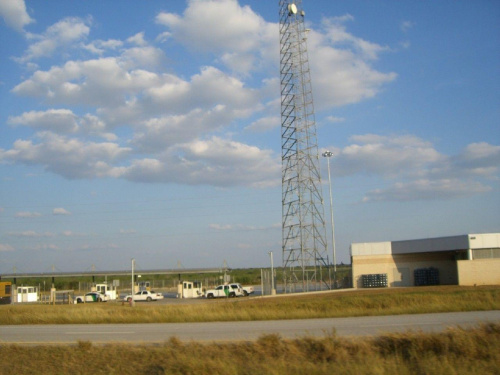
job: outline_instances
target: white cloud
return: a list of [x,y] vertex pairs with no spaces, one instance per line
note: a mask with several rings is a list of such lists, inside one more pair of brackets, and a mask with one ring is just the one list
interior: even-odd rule
[[435,163],[443,160],[443,156],[438,153],[434,148],[431,143],[411,135],[403,136],[383,136],[371,134],[350,137],[355,143],[340,150],[336,148],[330,149],[334,154],[332,169],[338,175],[345,176],[359,173],[368,174],[375,174],[388,177],[400,175],[420,175],[425,167],[430,163]]
[[107,142],[100,143],[90,142],[84,142],[79,140],[57,135],[50,132],[42,132],[37,134],[40,142],[35,144],[32,140],[19,140],[15,142],[11,150],[4,151],[0,149],[0,161],[7,161],[27,164],[30,165],[41,165],[47,170],[61,175],[69,179],[78,178],[90,178],[107,176],[110,168],[109,163],[119,160],[130,152],[130,148],[122,148],[118,144]]
[[15,215],[15,217],[22,218],[32,218],[41,217],[42,215],[41,213],[37,212],[31,212],[23,211],[21,212],[17,212]]
[[7,234],[8,236],[17,237],[35,238],[54,237],[55,235],[54,233],[48,232],[35,232],[37,231],[27,230],[29,231],[15,232],[8,232]]
[[11,245],[7,244],[4,244],[0,243],[0,252],[9,252],[14,251],[14,249]]
[[32,127],[36,129],[51,130],[60,133],[73,133],[77,131],[78,125],[76,121],[76,117],[71,110],[65,109],[50,109],[46,111],[32,111],[23,113],[21,116],[9,117],[8,122],[11,125],[23,125]]
[[138,232],[134,229],[120,229],[120,234],[134,234]]
[[68,109],[49,109],[45,111],[32,111],[23,113],[22,115],[8,118],[8,124],[15,126],[27,126],[37,130],[46,130],[60,134],[79,134],[102,137],[108,140],[115,140],[117,136],[106,131],[106,126],[104,122],[94,115],[87,114],[80,118]]
[[0,14],[4,20],[7,25],[17,31],[23,31],[24,27],[34,21],[29,15],[26,10],[26,6],[24,0],[0,0]]
[[129,167],[118,167],[114,169],[115,176],[135,181],[160,182],[169,182],[192,185],[205,184],[216,186],[233,186],[238,185],[259,187],[279,185],[280,177],[280,162],[274,158],[271,151],[261,149],[241,143],[216,137],[206,140],[198,140],[185,144],[181,144],[171,148],[158,159],[149,158],[133,160]]
[[68,61],[62,67],[54,66],[48,71],[37,71],[28,79],[16,86],[12,91],[17,95],[44,98],[48,103],[88,105],[100,107],[113,106],[123,103],[128,96],[139,92],[149,87],[158,80],[157,75],[140,70],[134,70],[128,71],[119,59],[110,57],[100,59],[81,61]]
[[476,181],[453,179],[440,179],[434,180],[422,179],[406,183],[395,183],[392,187],[385,189],[381,189],[373,191],[367,193],[363,200],[364,202],[377,201],[403,201],[426,200],[443,200],[459,198],[492,191],[492,188]]
[[145,33],[144,32],[140,32],[129,38],[128,37],[127,42],[138,45],[139,46],[143,46],[147,44],[147,43],[144,38]]
[[280,117],[276,116],[271,116],[267,117],[263,117],[253,122],[244,129],[253,132],[265,132],[271,130],[275,128],[280,127],[281,123],[281,121]]
[[490,192],[493,188],[479,178],[484,178],[492,180],[498,179],[500,160],[500,146],[496,146],[485,143],[476,143],[468,145],[459,155],[446,156],[438,152],[431,143],[411,135],[401,136],[383,136],[371,134],[350,137],[355,143],[340,149],[333,148],[332,169],[334,175],[343,176],[360,174],[381,176],[394,183],[390,187],[368,192],[363,200],[363,202],[389,200],[393,201],[414,200],[448,199]]
[[261,231],[271,229],[277,229],[281,228],[281,224],[277,225],[273,225],[265,227],[261,227],[248,225],[238,224],[223,224],[213,223],[209,225],[210,229],[218,231]]
[[24,55],[17,60],[22,63],[27,63],[38,58],[52,56],[55,51],[60,48],[72,48],[87,37],[90,31],[90,27],[81,19],[72,17],[68,17],[47,28],[47,29],[43,35],[28,34],[30,40],[36,41],[30,45]]
[[107,40],[95,40],[81,47],[93,54],[102,55],[108,51],[113,51],[117,50],[125,44],[122,41],[114,39],[109,39]]
[[[156,22],[169,28],[169,37],[187,46],[192,50],[208,52],[222,55],[221,61],[234,71],[246,74],[265,62],[273,55],[270,51],[278,52],[277,40],[278,28],[276,24],[268,23],[248,6],[240,6],[236,0],[221,0],[217,1],[191,1],[182,16],[170,13],[161,13],[156,17]],[[277,54],[275,54],[273,60],[277,59]]]
[[[83,233],[80,233],[74,232],[70,230],[66,230],[61,233],[62,236],[67,237],[83,237],[87,235]],[[68,214],[70,214],[69,212]]]
[[321,31],[311,30],[308,35],[308,47],[315,102],[315,109],[325,109],[358,102],[365,99],[373,97],[380,92],[385,85],[395,80],[397,76],[395,72],[383,73],[376,70],[371,66],[372,61],[378,59],[379,54],[388,51],[388,47],[378,45],[354,36],[347,32],[343,23],[354,18],[346,17],[324,19]]
[[71,215],[71,212],[63,208],[54,208],[53,211],[53,215]]
[[344,122],[345,120],[345,118],[338,117],[334,116],[327,116],[326,119],[328,122],[335,123]]
[[405,33],[409,31],[412,27],[413,28],[415,24],[412,22],[407,20],[400,22],[400,27],[401,31],[405,32]]

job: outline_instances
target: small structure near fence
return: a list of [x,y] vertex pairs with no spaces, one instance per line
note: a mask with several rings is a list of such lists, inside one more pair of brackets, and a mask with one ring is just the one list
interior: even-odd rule
[[19,286],[21,287],[17,287],[16,292],[17,295],[15,300],[17,303],[21,303],[38,302],[40,298],[38,292],[38,288],[33,286]]
[[179,282],[178,287],[177,294],[177,298],[198,298],[203,296],[202,283],[198,281],[190,282],[192,281],[181,281],[183,282]]

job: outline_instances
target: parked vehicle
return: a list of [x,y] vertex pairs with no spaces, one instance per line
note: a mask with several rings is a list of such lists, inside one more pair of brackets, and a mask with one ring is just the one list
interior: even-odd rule
[[226,297],[231,298],[241,296],[245,295],[244,294],[240,284],[233,283],[233,284],[218,285],[215,289],[210,289],[205,292],[205,297],[209,299],[214,298]]
[[206,298],[210,299],[214,298],[227,297],[236,297],[235,293],[229,285],[219,285],[214,289],[210,289],[205,292],[205,294]]
[[107,295],[99,293],[100,292],[90,292],[88,293],[87,293],[83,296],[77,296],[74,301],[75,304],[79,303],[100,302],[106,302],[110,299]]
[[249,295],[254,293],[255,291],[253,286],[244,286],[242,287],[243,291],[243,295],[245,296],[249,296]]
[[161,293],[157,293],[153,291],[143,290],[138,292],[133,295],[129,295],[125,296],[124,300],[128,302],[130,302],[133,300],[137,302],[138,301],[145,301],[147,302],[156,301],[160,299],[163,299],[164,297]]
[[11,301],[12,293],[12,286],[11,282],[0,282],[0,304],[9,304],[13,301]]
[[231,286],[231,287],[235,293],[236,297],[243,296],[245,296],[244,290],[240,283],[233,283],[229,285]]

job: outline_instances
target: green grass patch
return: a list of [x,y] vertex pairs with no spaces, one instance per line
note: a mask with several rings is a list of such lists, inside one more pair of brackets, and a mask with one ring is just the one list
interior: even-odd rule
[[0,305],[0,325],[31,324],[147,323],[190,322],[269,320],[315,318],[325,318],[355,316],[412,314],[442,312],[500,310],[500,286],[477,287],[440,286],[438,287],[398,288],[370,290],[354,290],[281,296],[274,298],[245,298],[214,300],[209,300],[188,305],[175,303],[137,303],[135,307],[115,302],[96,304],[62,305]]
[[500,361],[500,324],[485,324],[473,329],[454,328],[441,333],[425,333],[411,332],[356,339],[339,338],[333,332],[321,338],[306,337],[286,340],[277,335],[261,336],[258,340],[250,342],[216,343],[201,344],[195,342],[183,343],[174,337],[162,344],[153,346],[112,344],[96,346],[86,341],[80,341],[74,346],[33,346],[28,348],[15,345],[0,345],[0,360],[2,364],[1,374],[95,374],[150,374],[217,374],[226,375],[243,374],[306,374],[310,375],[329,374],[368,374],[372,375],[395,374],[472,375],[497,374]]

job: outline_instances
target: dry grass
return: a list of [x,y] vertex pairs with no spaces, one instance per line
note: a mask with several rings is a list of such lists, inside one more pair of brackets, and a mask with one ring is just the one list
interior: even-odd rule
[[66,305],[8,305],[0,306],[0,325],[25,324],[61,324],[144,323],[265,320],[313,318],[355,316],[409,314],[439,312],[491,310],[500,309],[500,287],[453,287],[439,287],[335,292],[274,298],[265,298],[216,300],[188,305],[147,303],[138,304],[134,307],[117,303]]
[[19,374],[151,374],[309,374],[409,374],[462,374],[473,375],[498,374],[500,361],[500,324],[485,324],[474,329],[451,329],[443,333],[418,333],[390,334],[371,338],[357,339],[341,339],[333,333],[321,338],[306,337],[287,341],[276,335],[263,336],[254,342],[221,343],[201,344],[193,342],[184,344],[174,337],[158,346],[140,346],[114,345],[94,346],[89,342],[81,341],[75,346],[38,346],[27,348],[14,345],[0,345],[1,374]]

